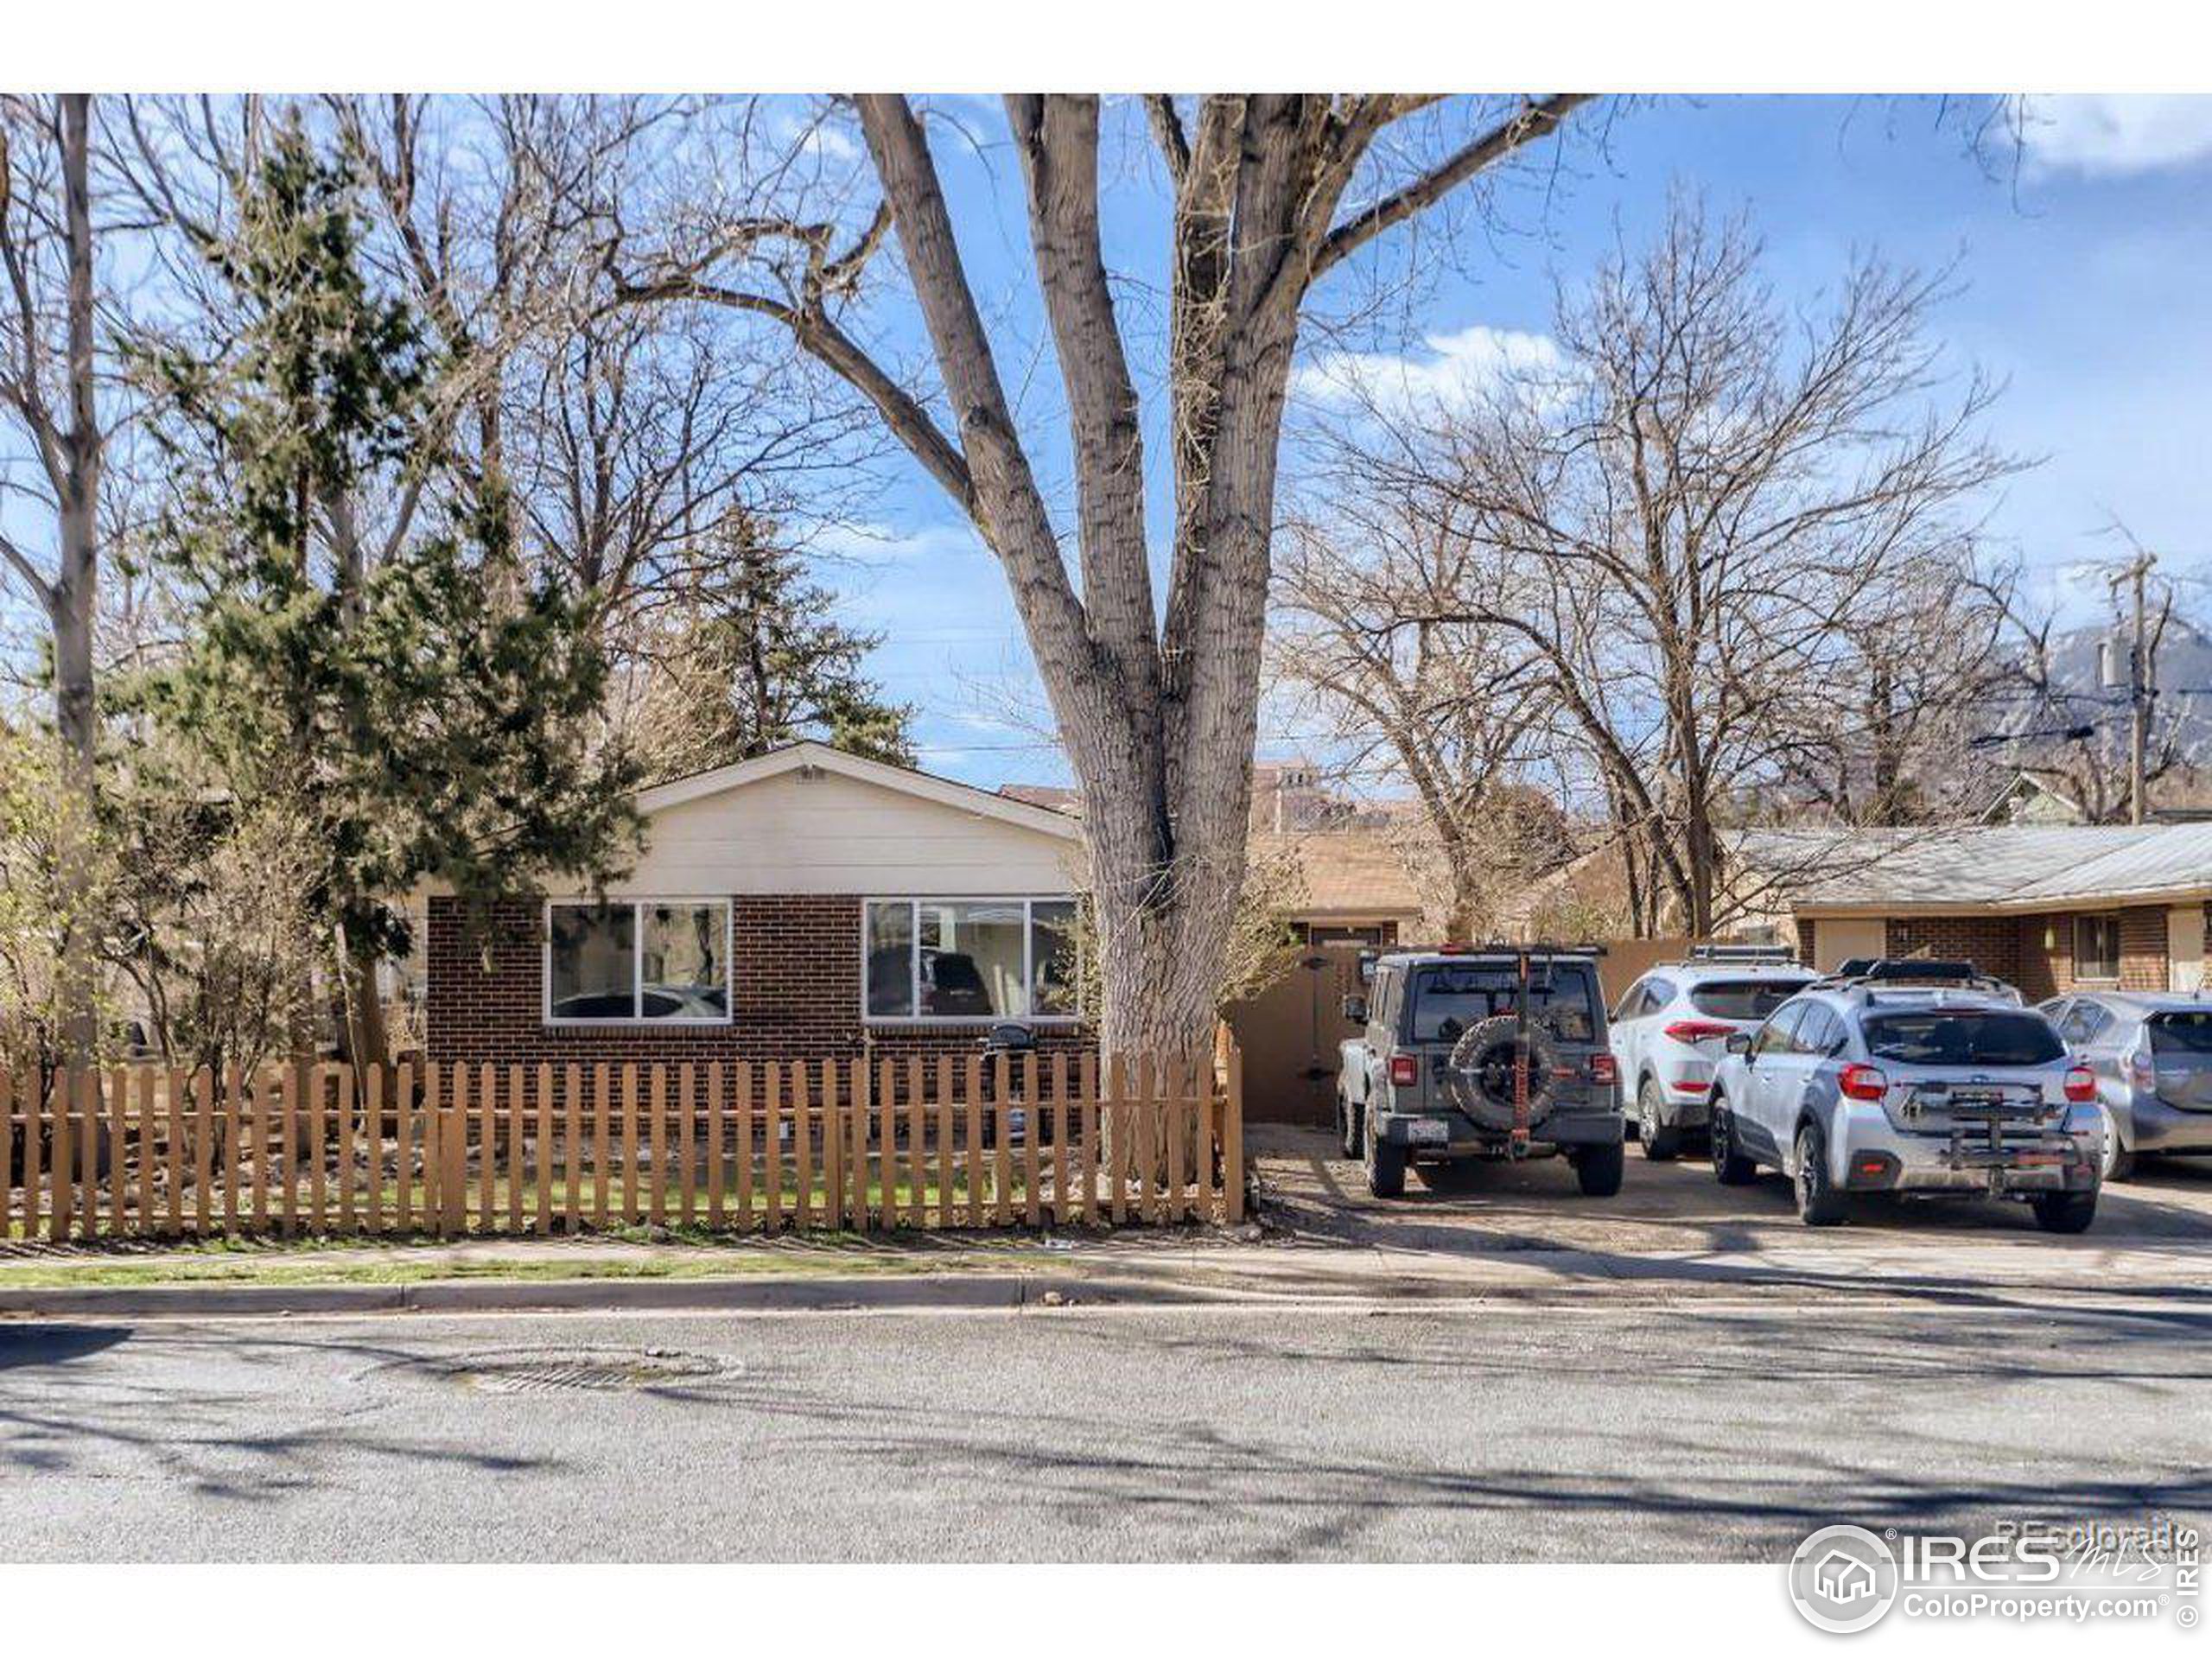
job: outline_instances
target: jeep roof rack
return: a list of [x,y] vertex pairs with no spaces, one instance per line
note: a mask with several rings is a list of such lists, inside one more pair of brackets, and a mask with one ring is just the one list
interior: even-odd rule
[[1605,946],[1595,942],[1517,941],[1492,940],[1484,942],[1451,941],[1424,946],[1402,946],[1397,949],[1404,953],[1464,956],[1577,956],[1602,957],[1607,953]]

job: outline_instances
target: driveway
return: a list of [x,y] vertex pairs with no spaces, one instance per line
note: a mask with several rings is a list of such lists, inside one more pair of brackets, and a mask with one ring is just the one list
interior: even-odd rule
[[1719,1186],[1702,1155],[1656,1164],[1631,1146],[1624,1191],[1611,1200],[1581,1198],[1563,1160],[1485,1165],[1410,1179],[1403,1198],[1381,1201],[1368,1195],[1360,1164],[1344,1158],[1325,1131],[1256,1125],[1249,1133],[1265,1223],[1286,1243],[1369,1249],[1411,1274],[1449,1271],[1455,1263],[1516,1259],[1538,1274],[1630,1278],[1686,1287],[1713,1280],[1846,1288],[1866,1280],[1936,1287],[2037,1286],[2074,1292],[2212,1295],[2212,1161],[2144,1160],[2135,1179],[2107,1190],[2093,1230],[2075,1239],[2043,1235],[2024,1205],[1984,1200],[1930,1202],[1873,1198],[1860,1201],[1846,1227],[1813,1230],[1797,1221],[1787,1182],[1775,1175],[1738,1190]]

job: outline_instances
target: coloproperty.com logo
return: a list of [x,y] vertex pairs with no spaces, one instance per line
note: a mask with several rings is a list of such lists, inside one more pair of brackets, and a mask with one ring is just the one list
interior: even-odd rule
[[1981,1536],[1877,1531],[1850,1524],[1824,1526],[1807,1537],[1793,1554],[1786,1576],[1791,1603],[1808,1622],[1823,1631],[1847,1635],[1868,1629],[1896,1611],[1909,1618],[2070,1623],[2171,1618],[2184,1630],[2197,1628],[2202,1614],[2202,1538],[2197,1528],[2161,1515],[2142,1522],[2009,1522]]

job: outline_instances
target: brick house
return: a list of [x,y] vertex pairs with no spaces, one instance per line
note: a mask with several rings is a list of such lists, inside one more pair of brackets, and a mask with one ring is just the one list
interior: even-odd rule
[[647,841],[634,869],[601,894],[550,884],[543,899],[508,903],[472,930],[450,895],[427,895],[421,986],[427,1058],[476,1063],[852,1059],[970,1053],[995,1020],[1021,1020],[1047,1049],[1078,1046],[1090,1034],[1074,965],[1080,828],[1066,815],[941,779],[805,743],[639,792]]
[[2031,1001],[2078,988],[2194,989],[2203,983],[2207,903],[2212,900],[2212,823],[2188,823],[2132,826],[1977,825],[1934,830],[1750,833],[1738,844],[1743,861],[1770,881],[1806,961],[1825,969],[1853,957],[1884,955],[1966,958],[2017,985]]

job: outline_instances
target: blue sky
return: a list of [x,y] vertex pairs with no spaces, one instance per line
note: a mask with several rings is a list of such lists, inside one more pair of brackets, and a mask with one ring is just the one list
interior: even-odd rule
[[[1700,189],[1714,209],[1748,208],[1767,245],[1769,276],[1783,297],[1812,301],[1859,249],[1923,268],[1955,263],[1962,290],[1935,319],[1959,369],[1975,364],[2010,383],[1989,424],[1997,442],[2045,459],[1991,504],[1990,531],[2002,546],[2048,572],[2086,618],[2101,584],[2067,568],[2118,550],[2101,530],[2115,514],[2177,570],[2212,557],[2212,98],[2031,100],[2018,166],[2000,137],[1981,162],[1968,155],[1962,112],[1922,101],[1726,98],[1642,105],[1613,113],[1602,155],[1586,135],[1570,152],[1569,175],[1511,188],[1499,205],[1497,233],[1460,236],[1453,259],[1433,264],[1415,304],[1394,314],[1363,349],[1405,355],[1418,371],[1450,374],[1452,355],[1497,350],[1500,330],[1540,337],[1548,326],[1555,281],[1573,282],[1621,238],[1635,246],[1656,226],[1674,186]],[[890,693],[919,705],[925,766],[981,784],[1065,779],[1044,733],[1045,709],[998,568],[925,478],[899,467],[872,510],[873,530],[831,538],[851,562],[830,572],[854,620],[889,634],[872,664]],[[1030,416],[1048,493],[1065,488],[1051,420],[1053,365],[1036,331],[1017,174],[995,112],[980,104],[960,111],[973,143],[938,143],[970,271],[1001,345],[1002,370]],[[1132,142],[1109,148],[1109,246],[1144,378],[1153,299],[1162,279],[1164,205],[1156,175]]]

